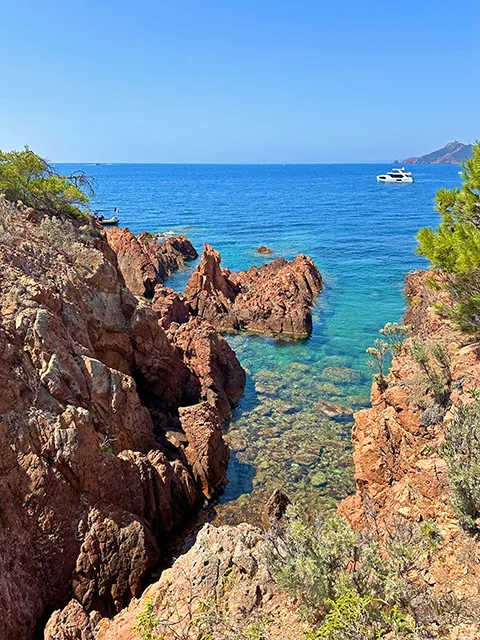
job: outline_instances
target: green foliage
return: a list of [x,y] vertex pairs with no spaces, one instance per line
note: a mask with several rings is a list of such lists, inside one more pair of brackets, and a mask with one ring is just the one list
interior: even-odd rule
[[452,506],[460,520],[466,527],[473,528],[477,527],[477,521],[480,517],[480,401],[458,406],[454,417],[445,433],[445,443],[442,452],[448,466],[448,482],[450,490]]
[[383,539],[379,538],[377,526],[361,533],[354,533],[345,520],[336,515],[318,521],[313,525],[306,522],[294,507],[288,507],[285,526],[267,534],[267,563],[274,578],[280,587],[301,603],[301,610],[318,628],[308,636],[313,640],[361,639],[380,638],[386,633],[395,632],[395,638],[407,637],[415,631],[419,610],[426,602],[425,590],[417,585],[416,577],[442,539],[434,524],[427,522],[419,526],[410,524],[403,520],[395,520]]
[[156,632],[158,624],[158,620],[152,596],[148,596],[145,600],[145,605],[143,609],[139,614],[137,618],[137,624],[133,629],[138,632],[143,640],[161,640],[161,637]]
[[100,450],[104,453],[106,453],[111,455],[115,454],[114,453],[113,449],[109,446],[102,443],[100,443],[99,446]]
[[20,201],[25,205],[45,213],[81,217],[85,215],[89,199],[84,189],[92,193],[92,184],[82,171],[77,171],[67,176],[59,175],[57,171],[42,158],[26,147],[23,151],[0,152],[0,191],[5,194],[6,199],[14,203]]
[[395,638],[415,637],[416,626],[413,620],[408,618],[396,604],[389,609],[384,607],[382,602],[370,596],[361,596],[348,588],[337,600],[330,602],[331,607],[318,630],[307,635],[307,640],[376,640],[383,637],[387,634],[395,633]]
[[386,360],[387,362],[388,348],[388,344],[380,339],[376,339],[374,342],[374,346],[366,349],[366,353],[373,359],[367,361],[367,365],[371,367],[374,371],[373,376],[379,387],[385,387],[385,375],[387,367]]
[[417,253],[426,257],[434,268],[443,270],[449,277],[445,286],[452,298],[452,306],[449,310],[442,305],[441,311],[455,320],[461,330],[470,333],[477,333],[480,328],[480,149],[480,141],[473,146],[473,156],[462,165],[464,169],[462,187],[449,190],[443,188],[438,191],[436,198],[436,207],[440,215],[440,223],[437,229],[424,228],[419,231],[417,238],[418,242]]
[[391,357],[399,353],[404,340],[411,328],[411,326],[388,322],[379,332],[383,338],[375,340],[373,347],[367,348],[366,353],[372,358],[366,362],[374,371],[374,379],[381,388],[386,386],[386,382],[385,378],[387,370],[391,361]]
[[415,338],[413,338],[409,349],[409,353],[412,358],[418,365],[425,376],[433,392],[436,399],[441,405],[447,402],[452,383],[451,363],[451,359],[447,348],[443,345],[436,343],[428,345]]
[[267,560],[279,586],[294,597],[300,597],[304,610],[310,614],[323,611],[327,601],[334,598],[336,585],[341,581],[345,568],[352,556],[356,543],[356,535],[344,520],[334,515],[312,527],[301,518],[293,508],[289,507],[287,525],[282,537],[272,541],[268,551]]

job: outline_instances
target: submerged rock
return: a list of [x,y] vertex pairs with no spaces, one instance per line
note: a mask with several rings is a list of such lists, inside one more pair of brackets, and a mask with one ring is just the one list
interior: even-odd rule
[[290,336],[296,338],[302,338],[310,335],[312,328],[311,307],[315,298],[323,288],[321,275],[311,259],[302,254],[289,263],[281,258],[261,267],[252,267],[246,271],[234,273],[220,267],[221,257],[210,245],[205,245],[202,260],[188,282],[185,291],[185,296],[195,314],[209,320],[219,331],[231,331],[246,330],[251,332]]
[[335,403],[321,400],[314,404],[316,410],[328,417],[339,417],[352,415],[352,409],[344,405],[336,404]]

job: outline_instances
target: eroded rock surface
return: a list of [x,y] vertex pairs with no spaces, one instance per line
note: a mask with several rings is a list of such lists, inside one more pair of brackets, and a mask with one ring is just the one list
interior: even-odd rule
[[[196,638],[202,630],[202,611],[209,611],[208,622],[208,631],[218,637],[247,637],[257,628],[265,628],[270,638],[280,638],[284,640],[297,640],[303,636],[303,625],[298,616],[294,605],[276,586],[270,577],[263,560],[261,551],[263,540],[261,531],[249,525],[215,527],[207,524],[200,532],[194,545],[189,552],[179,558],[170,569],[163,572],[159,581],[149,587],[139,600],[132,601],[131,605],[112,620],[104,619],[97,624],[93,619],[87,631],[97,640],[141,640],[140,630],[134,630],[138,623],[138,617],[149,601],[153,603],[153,612],[159,619],[158,635],[170,640],[177,638]],[[65,640],[62,636],[52,635],[48,638]],[[64,612],[57,614],[59,620],[66,616]],[[84,640],[91,640],[87,634]]]
[[[441,455],[445,429],[459,404],[472,401],[471,390],[480,390],[480,362],[477,344],[467,342],[448,320],[442,319],[431,307],[444,292],[434,290],[427,285],[428,272],[418,271],[408,275],[406,291],[409,307],[405,320],[412,328],[413,336],[406,340],[400,352],[394,359],[385,390],[372,385],[371,407],[356,413],[353,432],[356,493],[342,502],[338,510],[357,528],[362,528],[375,517],[380,531],[385,531],[399,515],[415,523],[432,519],[441,530],[442,544],[424,580],[438,593],[453,593],[462,601],[467,601],[472,611],[480,605],[480,549],[477,538],[462,529],[451,507],[446,473],[447,467]],[[450,354],[452,381],[443,405],[436,401],[427,380],[408,351],[414,336],[425,345],[443,344]],[[452,632],[452,637],[468,640],[480,637],[480,627],[468,625]]]
[[167,237],[161,240],[149,233],[143,232],[135,236],[126,228],[113,227],[106,230],[108,242],[115,252],[117,256],[118,265],[128,287],[134,293],[151,299],[154,294],[155,286],[163,282],[170,275],[184,265],[185,261],[197,258],[198,254],[189,240],[184,236]]
[[[224,479],[226,451],[220,432],[221,421],[242,391],[245,375],[229,345],[205,321],[182,314],[187,308],[173,301],[170,321],[162,317],[165,301],[152,304],[138,300],[125,286],[115,252],[93,221],[75,225],[30,215],[0,200],[0,483],[2,506],[0,513],[0,638],[30,639],[39,621],[50,611],[64,607],[72,594],[87,613],[95,611],[112,616],[142,592],[145,574],[161,555],[160,542],[191,508]],[[63,632],[74,617],[85,629],[89,622],[74,603],[67,612]],[[144,282],[143,264],[137,264],[130,281]],[[182,434],[175,446],[165,437],[170,427]],[[151,263],[156,265],[155,283],[161,270],[149,248]],[[149,240],[137,243],[145,248]],[[51,637],[85,637],[80,635]]]
[[210,245],[205,245],[202,260],[188,282],[185,291],[185,296],[195,314],[211,322],[218,330],[225,331],[247,330],[251,332],[290,336],[297,338],[307,337],[311,333],[312,323],[310,309],[316,296],[322,289],[323,285],[321,275],[311,259],[302,254],[290,262],[280,258],[261,267],[252,267],[245,271],[234,273],[222,268],[220,255]]

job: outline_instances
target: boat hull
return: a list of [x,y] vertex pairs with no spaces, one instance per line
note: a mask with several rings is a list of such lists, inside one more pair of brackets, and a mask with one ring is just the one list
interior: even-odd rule
[[400,184],[405,183],[405,184],[409,183],[413,183],[414,181],[413,177],[409,177],[393,178],[389,176],[377,176],[377,182],[384,183],[395,183]]

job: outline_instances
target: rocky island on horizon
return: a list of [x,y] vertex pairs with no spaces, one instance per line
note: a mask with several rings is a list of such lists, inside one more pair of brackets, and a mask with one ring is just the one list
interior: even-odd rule
[[419,157],[409,157],[401,161],[401,163],[395,161],[396,164],[459,164],[470,158],[473,153],[473,144],[465,144],[456,140],[448,143],[445,146],[437,150]]

